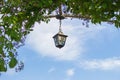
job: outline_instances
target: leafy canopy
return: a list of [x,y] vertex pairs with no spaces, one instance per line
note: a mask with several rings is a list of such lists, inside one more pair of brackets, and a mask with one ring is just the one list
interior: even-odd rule
[[19,66],[15,69],[17,70],[21,70],[23,66],[23,63],[18,61],[17,58],[17,53],[16,49],[23,45],[24,45],[25,39],[28,34],[31,32],[34,25],[36,21],[40,23],[41,21],[48,22],[50,17],[49,16],[58,9],[61,5],[65,7],[64,14],[64,15],[68,15],[69,14],[74,16],[72,17],[75,17],[86,20],[90,20],[93,24],[104,22],[110,22],[114,24],[118,29],[120,26],[120,0],[2,0],[0,3],[0,72],[6,72],[7,70],[7,68],[15,68],[17,64]]

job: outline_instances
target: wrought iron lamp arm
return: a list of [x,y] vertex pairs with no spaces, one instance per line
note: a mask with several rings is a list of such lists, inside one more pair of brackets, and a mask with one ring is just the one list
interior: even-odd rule
[[[64,16],[66,18],[74,18],[81,19],[85,19],[90,20],[92,18],[89,16],[75,15],[65,14],[66,15],[61,15]],[[43,16],[46,18],[56,18],[57,15],[45,15],[47,16]],[[105,22],[114,23],[115,20],[109,20],[107,21],[102,21]]]

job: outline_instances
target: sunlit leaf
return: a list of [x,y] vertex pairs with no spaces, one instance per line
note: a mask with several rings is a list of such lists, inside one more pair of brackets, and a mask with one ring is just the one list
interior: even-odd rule
[[17,62],[16,58],[11,58],[9,63],[9,67],[12,68],[14,68],[16,65],[18,61]]

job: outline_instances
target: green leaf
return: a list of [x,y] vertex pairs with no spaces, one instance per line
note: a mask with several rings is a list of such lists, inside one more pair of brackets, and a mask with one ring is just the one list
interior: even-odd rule
[[9,66],[10,68],[14,68],[17,64],[18,62],[16,58],[11,58],[10,63],[9,61]]
[[2,58],[0,58],[0,64],[1,66],[4,65],[4,59]]
[[4,59],[0,58],[0,72],[3,71],[1,72],[6,72],[7,70],[8,69],[4,66],[5,65],[4,60]]
[[7,71],[7,67],[6,69],[4,65],[0,65],[0,72],[6,72]]
[[9,51],[9,56],[12,57],[14,57],[14,53],[10,52]]

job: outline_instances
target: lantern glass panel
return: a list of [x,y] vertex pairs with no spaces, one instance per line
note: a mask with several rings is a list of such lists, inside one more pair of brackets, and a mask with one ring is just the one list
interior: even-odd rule
[[65,38],[67,38],[61,35],[58,36],[59,45],[63,45],[64,47],[65,42]]
[[58,36],[56,36],[55,35],[54,40],[56,46],[59,45],[58,38]]

